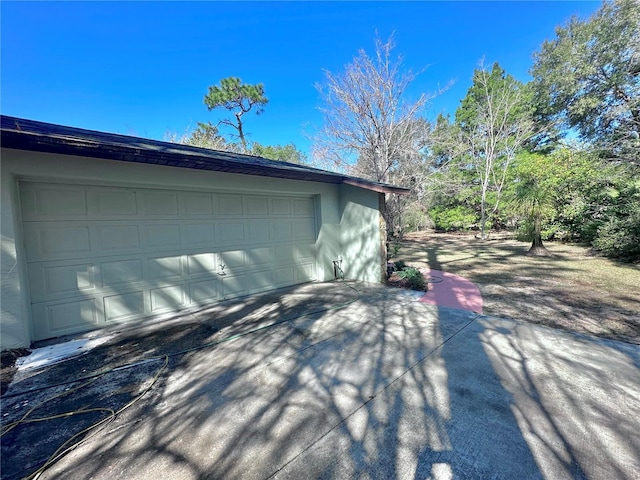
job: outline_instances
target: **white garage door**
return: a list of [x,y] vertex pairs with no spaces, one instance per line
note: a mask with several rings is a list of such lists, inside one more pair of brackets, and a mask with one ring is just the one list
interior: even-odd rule
[[316,272],[314,199],[310,197],[235,194],[20,182],[20,193],[24,236],[31,296],[34,340],[39,340],[208,304],[219,300],[315,280]]

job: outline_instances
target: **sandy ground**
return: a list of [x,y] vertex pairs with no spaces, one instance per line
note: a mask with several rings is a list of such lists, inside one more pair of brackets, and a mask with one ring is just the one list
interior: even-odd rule
[[640,344],[640,265],[619,263],[595,255],[585,247],[554,242],[544,244],[554,256],[542,258],[536,258],[525,256],[530,244],[516,241],[505,236],[495,235],[484,241],[469,235],[422,233],[407,234],[394,259],[404,260],[407,264],[450,272],[468,279],[478,286],[482,294],[485,314],[518,319],[575,332]]

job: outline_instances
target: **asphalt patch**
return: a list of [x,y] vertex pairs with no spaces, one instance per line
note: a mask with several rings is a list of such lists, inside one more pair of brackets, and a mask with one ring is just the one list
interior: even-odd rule
[[[125,368],[86,375],[83,379],[74,380],[73,362],[56,365],[54,369],[61,380],[58,384],[49,382],[39,390],[32,389],[13,393],[3,399],[2,418],[3,434],[1,440],[1,453],[0,465],[3,480],[27,478],[35,472],[57,453],[60,448],[65,449],[78,443],[105,428],[113,428],[112,422],[116,420],[116,414],[141,397],[162,371],[165,362],[165,358],[156,358]],[[100,424],[99,429],[90,429],[95,424]],[[51,371],[39,373],[49,376]],[[39,375],[35,373],[33,383]],[[144,410],[144,402],[139,404]]]

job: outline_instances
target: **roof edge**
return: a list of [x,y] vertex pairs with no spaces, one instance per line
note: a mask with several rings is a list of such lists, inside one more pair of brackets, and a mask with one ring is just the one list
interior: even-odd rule
[[136,163],[142,163],[193,169],[214,171],[335,184],[346,184],[381,193],[409,194],[409,189],[323,170],[313,167],[268,159],[251,155],[214,150],[175,143],[72,127],[3,115],[0,115],[1,123],[1,147],[46,153],[62,154]]
[[343,183],[349,185],[367,189],[380,193],[391,193],[403,195],[406,195],[410,193],[410,189],[403,187],[394,186],[392,185],[368,181],[354,177],[344,177],[342,184]]

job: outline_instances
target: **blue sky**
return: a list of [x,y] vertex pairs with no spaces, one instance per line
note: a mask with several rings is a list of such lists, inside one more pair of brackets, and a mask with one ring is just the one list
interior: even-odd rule
[[224,112],[208,112],[202,100],[209,86],[228,76],[237,76],[247,83],[263,83],[270,101],[261,117],[250,114],[245,123],[251,139],[267,145],[293,142],[305,152],[310,144],[304,135],[320,125],[319,96],[313,85],[323,80],[323,69],[340,72],[361,48],[371,53],[376,30],[383,39],[395,32],[396,52],[405,55],[405,66],[418,70],[428,67],[413,84],[411,94],[432,93],[453,80],[453,87],[430,103],[427,114],[432,119],[440,112],[453,114],[470,84],[471,74],[483,57],[488,65],[497,60],[507,72],[527,82],[532,55],[546,39],[553,39],[555,26],[563,24],[574,14],[584,19],[600,7],[600,2],[348,2],[42,2],[1,2],[1,110],[3,114],[96,130],[160,139],[168,132],[182,133],[200,121],[217,121]]

